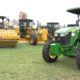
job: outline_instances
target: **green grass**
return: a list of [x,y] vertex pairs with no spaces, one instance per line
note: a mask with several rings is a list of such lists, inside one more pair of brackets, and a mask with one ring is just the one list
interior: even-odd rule
[[75,58],[64,57],[64,56],[59,57],[58,61],[55,63],[50,64],[45,62],[42,57],[42,49],[43,45],[32,46],[28,44],[18,44],[16,48],[0,48],[0,80],[80,80],[80,70],[78,70],[76,66],[76,62]]

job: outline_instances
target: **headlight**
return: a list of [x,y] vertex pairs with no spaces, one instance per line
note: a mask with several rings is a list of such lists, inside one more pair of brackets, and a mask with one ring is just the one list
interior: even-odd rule
[[75,36],[75,33],[72,33],[72,36]]
[[60,34],[61,37],[66,35],[64,34]]

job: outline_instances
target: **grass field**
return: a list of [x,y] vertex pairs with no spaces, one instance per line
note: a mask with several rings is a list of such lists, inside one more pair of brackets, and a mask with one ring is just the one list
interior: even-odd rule
[[59,57],[58,61],[55,63],[49,64],[44,61],[42,57],[42,49],[43,45],[32,46],[28,44],[18,44],[16,48],[0,48],[0,80],[80,80],[80,70],[78,70],[76,66],[76,62],[75,58],[64,57],[64,56]]

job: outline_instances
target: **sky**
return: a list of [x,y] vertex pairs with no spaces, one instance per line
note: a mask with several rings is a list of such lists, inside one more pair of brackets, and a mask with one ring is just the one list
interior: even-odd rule
[[66,10],[72,8],[76,7],[80,7],[80,0],[0,0],[0,15],[3,15],[9,17],[11,19],[17,19],[18,21],[18,16],[20,11],[23,11],[27,13],[29,19],[33,19],[36,23],[36,21],[40,21],[42,24],[46,24],[48,22],[59,22],[61,26],[62,25],[71,23],[75,23],[75,20],[77,20],[77,16],[73,14],[66,12]]

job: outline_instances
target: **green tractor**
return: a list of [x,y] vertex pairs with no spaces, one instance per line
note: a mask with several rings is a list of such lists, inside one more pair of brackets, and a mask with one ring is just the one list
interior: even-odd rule
[[69,56],[71,57],[76,56],[76,62],[79,69],[80,69],[80,33],[79,20],[80,8],[76,8],[74,9],[70,9],[66,11],[79,15],[78,16],[78,18],[76,26],[71,27],[73,26],[69,27],[71,26],[68,27],[59,29],[54,32],[54,36],[55,40],[51,40],[47,41],[45,45],[44,46],[42,51],[44,60],[49,63],[56,62],[58,58],[60,55]]

